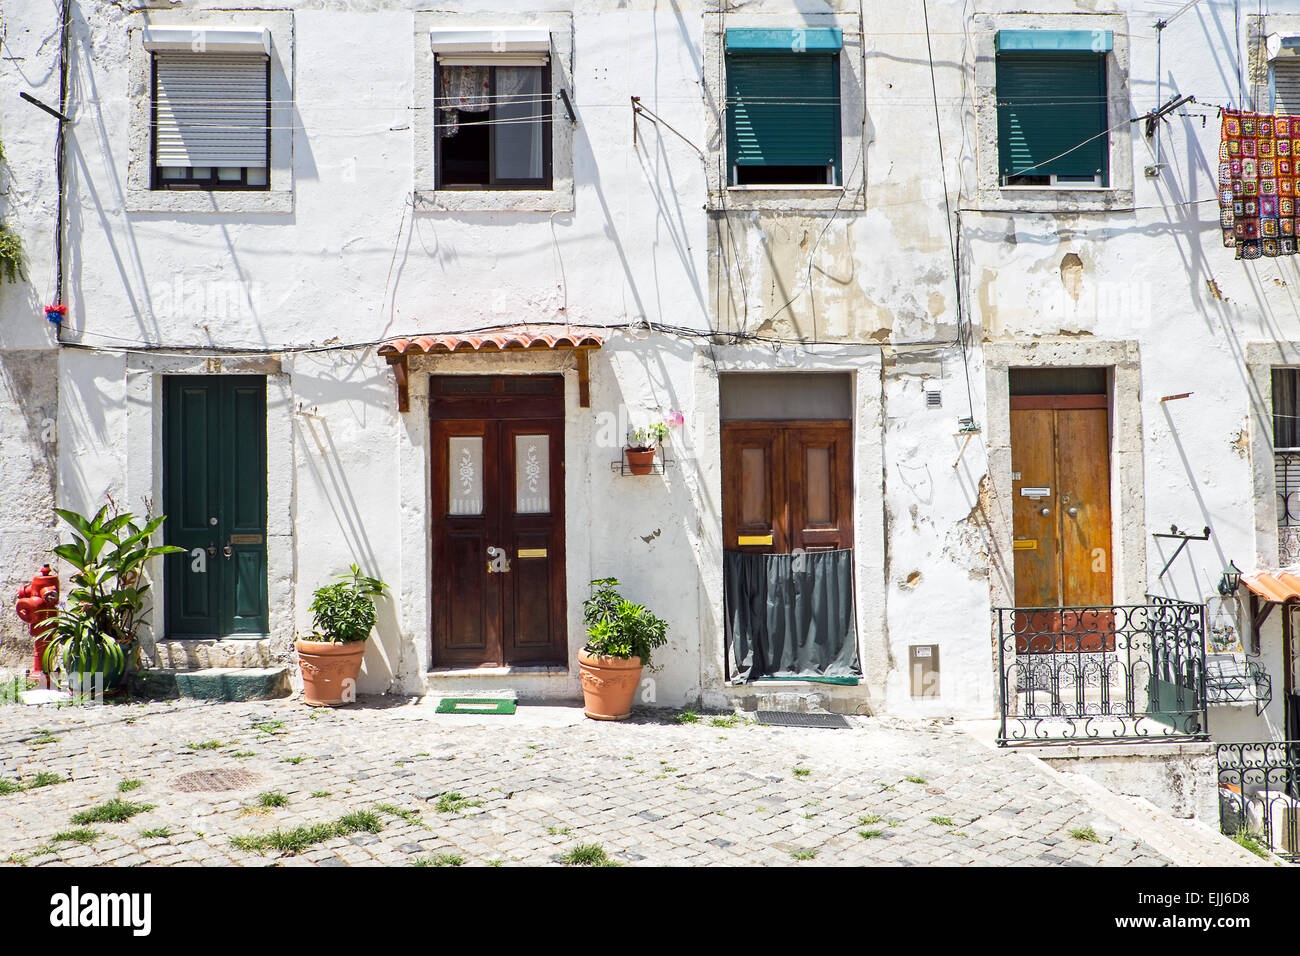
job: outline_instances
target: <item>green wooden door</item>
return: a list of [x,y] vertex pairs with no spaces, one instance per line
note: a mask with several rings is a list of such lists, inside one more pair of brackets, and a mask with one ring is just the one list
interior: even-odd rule
[[264,376],[232,376],[171,376],[164,379],[164,505],[166,542],[186,549],[165,559],[166,636],[179,638],[260,636],[267,633],[266,490],[266,382]]

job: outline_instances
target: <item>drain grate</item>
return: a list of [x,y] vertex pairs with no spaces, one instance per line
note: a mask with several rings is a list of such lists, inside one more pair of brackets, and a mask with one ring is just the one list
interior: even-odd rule
[[757,715],[758,722],[763,725],[808,728],[841,729],[850,729],[852,725],[845,716],[840,714],[773,711],[758,710]]
[[217,769],[188,772],[178,777],[173,781],[173,788],[182,792],[222,792],[242,789],[252,786],[258,779],[257,775],[249,771],[241,769]]

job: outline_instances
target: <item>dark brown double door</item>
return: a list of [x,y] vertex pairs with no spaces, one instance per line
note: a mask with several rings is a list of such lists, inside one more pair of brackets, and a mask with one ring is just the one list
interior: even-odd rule
[[432,665],[437,668],[566,663],[565,616],[563,436],[563,380],[558,376],[434,376],[431,382],[433,594]]

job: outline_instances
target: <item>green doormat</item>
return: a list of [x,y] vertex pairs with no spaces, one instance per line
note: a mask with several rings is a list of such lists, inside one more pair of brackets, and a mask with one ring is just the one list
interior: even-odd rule
[[516,711],[516,701],[511,699],[463,698],[442,698],[435,711],[441,714],[476,714],[513,715]]

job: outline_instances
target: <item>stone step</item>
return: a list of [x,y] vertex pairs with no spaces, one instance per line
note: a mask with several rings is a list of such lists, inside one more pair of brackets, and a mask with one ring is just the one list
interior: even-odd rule
[[133,689],[138,693],[149,697],[231,701],[260,700],[287,696],[291,693],[288,665],[267,667],[203,668],[190,669],[154,668],[133,674]]
[[278,665],[283,658],[277,660],[269,641],[264,639],[192,640],[177,639],[158,641],[149,657],[161,668],[184,670],[215,668],[264,668]]

